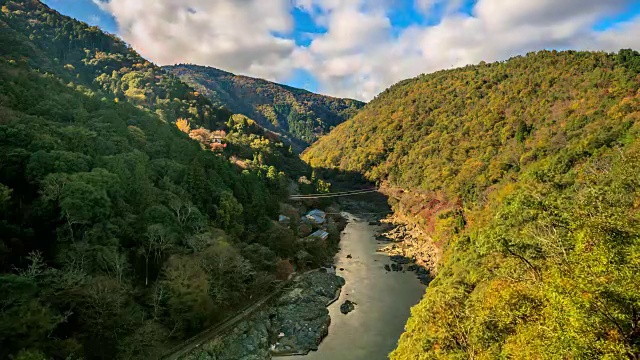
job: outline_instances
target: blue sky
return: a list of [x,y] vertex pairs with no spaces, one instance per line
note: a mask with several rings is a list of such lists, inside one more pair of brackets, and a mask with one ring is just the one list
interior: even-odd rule
[[593,28],[598,31],[605,31],[610,28],[615,26],[618,24],[630,21],[639,15],[640,15],[640,1],[632,2],[622,11],[612,15],[605,16],[596,23]]
[[[44,3],[62,13],[93,25],[99,26],[110,33],[118,33],[118,26],[113,16],[103,10],[92,0],[43,0]],[[435,6],[433,15],[426,16],[418,11],[413,0],[391,0],[394,4],[388,14],[396,32],[414,24],[428,25],[435,24],[439,21],[444,7],[443,3]],[[307,46],[311,43],[311,38],[306,35],[312,33],[319,34],[325,33],[327,29],[316,24],[312,16],[299,8],[295,7],[290,11],[295,20],[295,30],[290,34],[283,35],[293,37],[298,45]],[[477,0],[467,0],[464,7],[460,11],[469,13]],[[640,4],[637,5],[636,13],[640,13]]]
[[113,33],[117,33],[117,25],[115,19],[109,14],[102,11],[92,0],[44,0],[43,2],[61,13],[75,18],[93,25],[99,26],[106,31]]
[[623,47],[640,47],[640,0],[531,0],[524,2],[509,0],[249,0],[240,3],[234,0],[111,0],[100,5],[91,0],[43,0],[46,4],[63,13],[120,36],[149,59],[162,65],[180,62],[189,62],[216,67],[236,73],[265,78],[323,93],[367,100],[397,81],[426,72],[484,61],[502,60],[522,53],[548,48],[568,48],[613,51]]

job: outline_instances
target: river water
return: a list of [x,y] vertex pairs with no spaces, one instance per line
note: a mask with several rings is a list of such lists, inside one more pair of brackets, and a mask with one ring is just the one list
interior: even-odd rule
[[[387,359],[388,354],[394,349],[410,314],[410,308],[418,303],[424,294],[426,287],[420,283],[414,272],[386,272],[383,265],[392,263],[386,254],[375,252],[381,247],[375,239],[376,231],[380,228],[350,214],[345,214],[349,221],[341,238],[341,249],[335,259],[337,274],[345,278],[347,284],[343,287],[339,300],[329,307],[331,322],[328,335],[321,344],[317,352],[312,352],[306,356],[295,356],[290,359],[311,360],[378,360]],[[357,303],[356,310],[346,315],[341,314],[339,307],[347,299]],[[348,260],[347,255],[353,256]]]

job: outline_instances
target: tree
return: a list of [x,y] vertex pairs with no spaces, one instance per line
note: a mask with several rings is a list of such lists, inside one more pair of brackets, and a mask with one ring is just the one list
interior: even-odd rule
[[241,253],[243,257],[249,261],[252,265],[252,267],[259,271],[264,271],[273,272],[276,268],[276,264],[278,261],[276,254],[270,249],[260,244],[250,244],[242,248]]
[[210,287],[207,275],[196,261],[186,256],[175,255],[170,257],[165,267],[163,284],[167,289],[169,293],[167,303],[168,309],[171,319],[175,325],[180,331],[188,333],[196,329],[200,329],[210,321],[214,308],[214,304],[212,299],[209,295]]
[[218,208],[216,215],[216,222],[218,226],[233,234],[238,234],[242,231],[243,207],[233,196],[231,192],[226,191],[221,193]]
[[154,224],[147,227],[146,235],[144,244],[139,250],[145,259],[145,286],[148,286],[149,282],[149,263],[152,259],[157,265],[161,262],[163,254],[173,245],[173,236],[163,224]]
[[0,289],[3,294],[0,305],[3,309],[0,320],[0,339],[4,345],[0,351],[0,355],[4,357],[23,348],[44,346],[48,335],[54,330],[62,318],[40,301],[36,279],[31,277],[27,275],[0,275]]
[[0,183],[0,214],[4,212],[9,206],[11,198],[12,191],[13,190],[3,184]]
[[191,128],[189,121],[183,118],[179,118],[176,122],[176,126],[177,126],[179,130],[187,134],[191,133],[190,132]]
[[206,249],[200,258],[200,265],[207,275],[209,283],[209,293],[217,304],[225,304],[225,303],[239,300],[239,296],[245,291],[250,279],[253,274],[253,270],[249,262],[241,256],[237,250],[228,243],[221,241],[217,241]]

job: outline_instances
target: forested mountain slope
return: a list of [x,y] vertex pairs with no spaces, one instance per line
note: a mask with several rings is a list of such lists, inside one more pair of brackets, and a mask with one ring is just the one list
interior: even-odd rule
[[313,142],[320,136],[327,133],[334,127],[356,114],[364,104],[356,100],[335,98],[312,93],[308,91],[279,84],[260,79],[237,75],[213,68],[193,65],[177,65],[164,68],[171,72],[212,100],[214,104],[225,107],[235,113],[243,114],[257,121],[261,125],[274,130],[286,136],[297,144],[298,148],[303,148]]
[[[296,231],[276,224],[280,201],[288,196],[288,182],[282,168],[291,168],[297,158],[282,143],[269,141],[247,119],[234,117],[137,54],[115,38],[54,11],[38,1],[0,1],[0,358],[26,360],[63,359],[156,359],[172,345],[237,310],[238,306],[270,289],[280,263],[287,273],[293,263],[304,265],[322,258],[324,248],[298,243]],[[228,129],[230,146],[222,153],[209,152],[172,124],[182,117],[181,123]],[[254,158],[239,168],[227,156]]]
[[546,51],[492,64],[483,64],[421,76],[401,82],[382,93],[356,116],[313,145],[303,156],[313,166],[365,173],[369,179],[385,183],[402,200],[396,209],[409,213],[443,253],[435,280],[431,283],[422,302],[414,308],[406,330],[392,359],[468,358],[484,359],[507,358],[532,359],[639,358],[640,352],[640,227],[638,211],[640,198],[640,54],[626,49],[618,54]]
[[252,165],[263,166],[277,166],[280,170],[291,169],[306,171],[306,167],[283,141],[258,126],[246,126],[238,131],[230,119],[232,114],[223,104],[215,104],[175,76],[143,58],[133,49],[115,36],[104,33],[98,28],[60,14],[38,1],[32,0],[11,1],[0,0],[2,15],[0,26],[0,56],[22,60],[38,71],[54,74],[67,82],[88,87],[97,92],[99,96],[118,102],[127,102],[139,108],[152,112],[165,122],[174,123],[179,120],[187,122],[191,130],[228,130],[230,147],[224,155],[239,155],[250,160],[255,157],[266,161],[254,161]]
[[194,90],[156,65],[142,58],[136,51],[114,36],[104,33],[98,28],[62,15],[36,0],[7,1],[2,0],[2,21],[0,29],[4,35],[0,44],[0,56],[12,55],[28,62],[31,67],[55,74],[66,80],[94,87],[99,87],[105,96],[130,103],[153,110],[166,121],[174,121],[178,118],[186,118],[196,124],[212,128],[223,126],[231,113],[211,104],[204,96],[196,94]]

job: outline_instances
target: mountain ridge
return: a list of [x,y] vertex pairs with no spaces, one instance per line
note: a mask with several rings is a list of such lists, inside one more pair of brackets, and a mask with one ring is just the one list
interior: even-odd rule
[[205,66],[185,64],[162,67],[203,93],[215,104],[225,105],[232,111],[249,117],[268,129],[281,133],[291,140],[295,142],[299,149],[304,148],[321,136],[329,132],[331,128],[341,123],[354,115],[365,104],[357,100],[340,98],[318,94],[302,89],[257,78],[242,75],[238,75],[219,69]]

